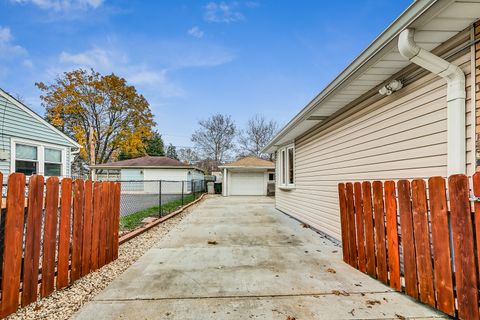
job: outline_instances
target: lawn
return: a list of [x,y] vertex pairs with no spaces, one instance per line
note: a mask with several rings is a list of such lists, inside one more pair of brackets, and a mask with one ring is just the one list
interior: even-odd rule
[[[155,206],[150,208],[142,210],[120,218],[120,226],[121,230],[132,230],[139,226],[144,218],[151,217],[158,217],[159,213],[159,206]],[[182,199],[178,199],[162,204],[162,214],[167,214],[173,211],[182,206]],[[195,195],[190,194],[184,196],[183,204],[185,205],[195,200]]]

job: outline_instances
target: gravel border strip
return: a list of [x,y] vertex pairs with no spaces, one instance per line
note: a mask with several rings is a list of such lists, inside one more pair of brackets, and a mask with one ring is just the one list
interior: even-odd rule
[[181,213],[202,200],[207,194],[204,193],[197,199],[185,205],[179,209],[170,213],[147,224],[136,229],[123,234],[119,238],[119,244],[122,244],[132,239],[145,232],[171,218]]
[[68,319],[86,303],[91,300],[145,253],[149,249],[153,247],[159,240],[165,236],[198,206],[199,202],[149,230],[126,242],[119,247],[119,255],[118,259],[96,271],[87,275],[66,288],[61,290],[56,291],[51,295],[32,304],[24,308],[21,308],[15,313],[6,318],[7,320],[28,319]]

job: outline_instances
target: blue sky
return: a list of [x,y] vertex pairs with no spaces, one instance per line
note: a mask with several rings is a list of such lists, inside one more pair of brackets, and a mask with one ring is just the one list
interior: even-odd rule
[[217,112],[231,115],[239,127],[243,127],[249,117],[257,113],[276,119],[280,125],[285,124],[340,72],[383,30],[412,2],[404,0],[330,1],[306,0],[197,1],[57,0],[0,0],[0,87],[23,98],[32,109],[43,116],[44,112],[40,104],[39,91],[33,84],[40,81],[50,82],[60,73],[79,67],[91,67],[102,73],[116,73],[135,86],[148,100],[164,139],[178,146],[191,146],[190,136],[197,126],[197,121]]

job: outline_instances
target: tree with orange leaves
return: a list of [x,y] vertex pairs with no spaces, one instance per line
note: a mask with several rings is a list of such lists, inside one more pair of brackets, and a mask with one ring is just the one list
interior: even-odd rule
[[90,164],[90,155],[89,132],[91,126],[94,132],[94,152],[96,164],[105,163],[116,159],[121,152],[136,156],[140,156],[146,153],[146,142],[152,135],[152,129],[155,125],[152,112],[146,99],[136,91],[135,87],[127,84],[126,80],[113,74],[107,75],[102,75],[92,69],[90,70],[79,69],[64,73],[51,84],[35,83],[42,92],[41,99],[46,111],[46,119],[57,128],[80,143],[83,147],[80,152],[80,156]]

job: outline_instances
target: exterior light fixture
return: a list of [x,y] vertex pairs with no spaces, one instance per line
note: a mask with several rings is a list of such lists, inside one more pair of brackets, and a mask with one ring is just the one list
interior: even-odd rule
[[399,90],[403,87],[403,83],[399,80],[393,80],[381,88],[380,87],[379,93],[382,95],[390,96],[394,91],[395,92]]

